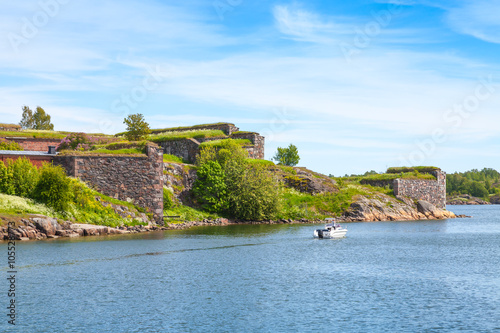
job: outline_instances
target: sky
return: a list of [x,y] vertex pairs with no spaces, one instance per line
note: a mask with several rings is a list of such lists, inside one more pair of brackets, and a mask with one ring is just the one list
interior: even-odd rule
[[13,2],[2,1],[0,9],[0,123],[19,123],[24,104],[33,109],[40,105],[51,117],[56,130],[114,134],[125,129],[123,119],[129,114],[142,113],[152,129],[219,122],[232,122],[242,130],[259,132],[266,137],[265,158],[272,159],[278,147],[297,145],[301,159],[299,165],[329,175],[359,174],[369,170],[380,172],[391,166],[431,165],[440,167],[448,173],[488,167],[500,170],[500,19],[500,0],[450,1],[434,0],[321,1],[203,0],[167,1],[24,0]]

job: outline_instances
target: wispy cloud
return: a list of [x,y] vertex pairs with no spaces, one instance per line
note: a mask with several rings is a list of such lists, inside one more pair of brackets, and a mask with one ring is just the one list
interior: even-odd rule
[[[411,149],[414,141],[429,136],[436,127],[450,127],[442,115],[473,92],[480,77],[491,75],[500,94],[500,68],[498,63],[458,53],[452,48],[428,48],[443,37],[435,32],[445,30],[444,26],[426,29],[412,25],[410,20],[386,26],[367,48],[351,63],[347,63],[339,49],[339,43],[353,41],[357,32],[375,19],[366,12],[349,14],[315,9],[317,2],[282,4],[259,8],[259,15],[267,9],[270,21],[255,20],[251,29],[240,23],[230,27],[230,17],[221,24],[211,6],[209,16],[200,1],[187,1],[176,5],[153,1],[101,2],[91,0],[84,2],[70,2],[16,53],[6,38],[0,39],[0,115],[2,122],[19,122],[22,105],[43,106],[52,116],[57,129],[114,132],[122,129],[122,116],[112,112],[111,104],[142,81],[149,67],[159,66],[162,83],[132,112],[142,112],[155,128],[203,122],[232,121],[246,129],[271,133],[266,144],[270,153],[276,146],[293,142],[307,149],[305,162],[322,164],[319,151],[339,153],[348,160],[357,158],[351,150],[361,150],[381,160]],[[436,2],[444,11],[437,11],[440,19],[447,13],[446,23],[461,33],[497,43],[498,24],[493,14],[498,12],[498,1],[481,2],[459,2],[446,7],[443,0]],[[449,140],[442,150],[474,140],[478,143],[498,139],[499,93],[486,100],[459,128],[449,128]],[[0,14],[0,35],[21,31],[24,16],[29,19],[41,8],[36,0],[5,3]],[[286,109],[289,115],[278,130],[273,129],[273,110]],[[376,1],[404,6],[407,11],[416,5],[430,6],[425,1]],[[250,20],[253,13],[242,6],[235,14]]]
[[296,4],[292,5],[278,5],[273,8],[273,13],[278,30],[287,37],[295,40],[307,42],[324,43],[330,43],[338,40],[340,35],[351,34],[353,30],[354,26],[344,19],[321,16],[313,12],[307,10]]
[[492,43],[500,43],[500,22],[498,15],[500,12],[500,1],[496,0],[477,0],[475,1],[467,1],[460,7],[451,8],[447,16],[447,21],[453,29],[461,33],[470,35],[481,40]]

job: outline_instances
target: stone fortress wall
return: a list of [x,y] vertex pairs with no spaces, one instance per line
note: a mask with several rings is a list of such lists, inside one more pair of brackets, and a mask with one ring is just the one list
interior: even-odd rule
[[[222,130],[227,136],[227,138],[238,139],[248,139],[253,144],[242,147],[247,150],[250,158],[257,159],[264,159],[265,138],[257,133],[253,132],[239,132],[239,128],[232,124],[226,123],[228,124],[219,124],[199,125],[191,127],[184,127],[166,130],[162,130],[163,132],[172,131],[206,130]],[[199,152],[201,143],[209,141],[219,140],[222,138],[187,139],[183,139],[159,142],[158,144],[164,149],[164,153],[181,157],[185,162],[194,163],[196,160],[196,156]]]
[[147,145],[147,156],[118,156],[68,155],[58,155],[53,157],[53,163],[64,167],[69,176],[76,177],[95,187],[100,192],[111,197],[124,201],[132,201],[137,205],[148,209],[156,223],[163,224],[163,154],[161,150],[152,145]]
[[442,209],[446,208],[446,173],[438,169],[429,173],[435,176],[437,180],[409,179],[403,179],[399,178],[395,180],[393,184],[394,194],[397,197],[408,197],[417,200],[424,200]]

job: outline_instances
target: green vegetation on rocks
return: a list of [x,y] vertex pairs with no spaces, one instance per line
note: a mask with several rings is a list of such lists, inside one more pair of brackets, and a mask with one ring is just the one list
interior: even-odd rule
[[[217,123],[207,124],[202,124],[191,126],[185,126],[168,128],[160,129],[154,129],[150,131],[154,134],[165,132],[171,132],[176,131],[174,132],[189,131],[195,131],[200,129],[201,128],[205,128],[210,126],[225,125],[229,125],[234,126],[234,124],[230,123],[221,122]],[[120,133],[116,135],[120,135],[122,133]]]
[[23,149],[17,142],[11,141],[1,138],[0,139],[0,150],[1,150],[22,151]]
[[66,176],[64,171],[61,167],[50,164],[45,164],[39,170],[25,158],[20,158],[14,161],[8,160],[6,165],[0,160],[0,213],[7,214],[41,214],[56,218],[69,219],[78,222],[104,225],[113,227],[122,225],[141,224],[141,221],[123,217],[114,211],[110,204],[119,204],[128,208],[132,212],[140,212],[141,210],[131,204],[107,197],[95,191],[79,180]]
[[0,128],[9,129],[12,131],[17,131],[21,129],[21,126],[17,124],[12,124],[0,123]]
[[412,172],[417,171],[420,173],[426,173],[434,171],[439,170],[439,168],[431,166],[417,166],[415,167],[391,167],[387,169],[386,173],[393,174],[404,173],[408,173]]
[[208,141],[203,142],[200,146],[203,148],[204,147],[211,146],[217,148],[223,148],[227,145],[225,141],[230,140],[234,143],[239,145],[242,146],[248,146],[253,145],[250,139],[235,139],[227,138],[229,139],[225,139]]
[[163,161],[166,162],[180,163],[184,163],[183,159],[177,156],[169,154],[163,154]]
[[183,139],[193,139],[216,138],[222,138],[227,137],[223,131],[219,130],[191,130],[187,131],[176,131],[162,132],[154,134],[148,136],[148,140],[156,143],[166,141],[173,141]]

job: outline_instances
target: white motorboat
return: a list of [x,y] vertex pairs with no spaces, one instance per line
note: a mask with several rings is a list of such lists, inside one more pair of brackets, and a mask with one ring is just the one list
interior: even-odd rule
[[325,218],[326,223],[324,229],[316,229],[314,232],[314,237],[317,238],[333,239],[334,238],[344,238],[347,232],[347,229],[343,228],[340,224],[336,223],[335,219],[333,218],[327,218],[326,220]]

